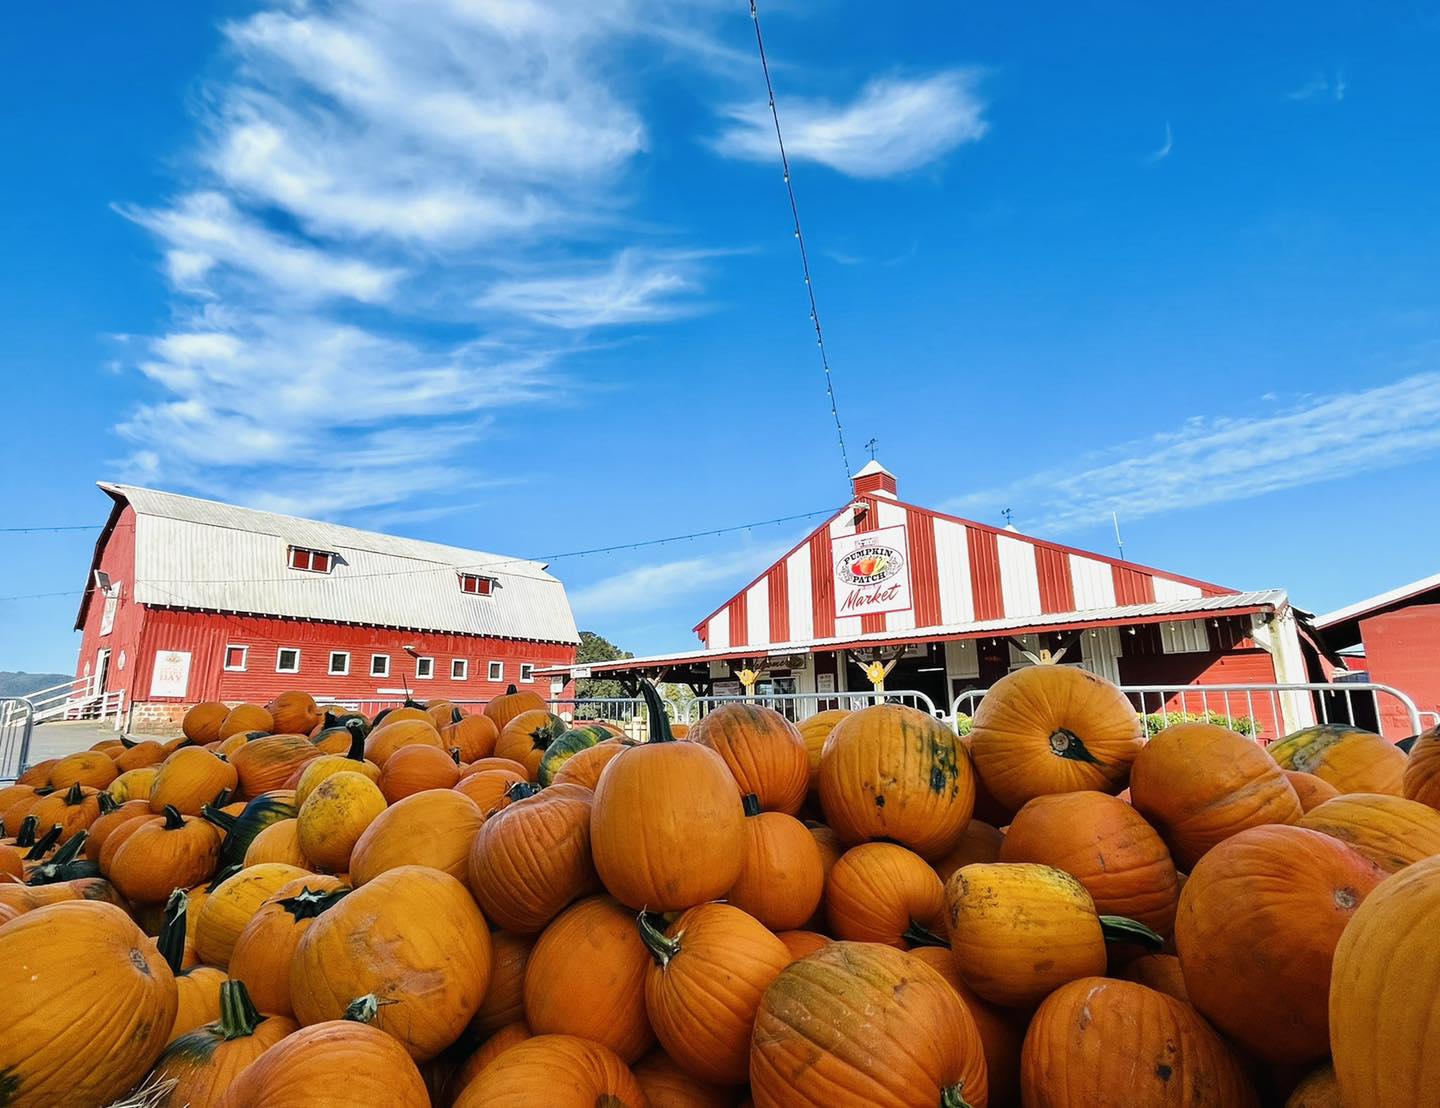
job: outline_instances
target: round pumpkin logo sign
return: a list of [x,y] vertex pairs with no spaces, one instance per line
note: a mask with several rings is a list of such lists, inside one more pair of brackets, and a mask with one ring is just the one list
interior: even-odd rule
[[838,575],[842,581],[855,585],[871,585],[881,583],[899,574],[904,566],[904,557],[899,550],[889,546],[876,544],[864,546],[852,551],[842,559],[838,568]]

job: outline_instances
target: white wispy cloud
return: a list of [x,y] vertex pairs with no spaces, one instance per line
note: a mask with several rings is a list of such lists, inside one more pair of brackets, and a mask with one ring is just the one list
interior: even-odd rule
[[790,548],[790,544],[776,544],[641,565],[568,590],[572,607],[581,621],[608,614],[656,608],[702,591],[719,582],[731,581],[764,568]]
[[567,329],[662,321],[695,311],[698,305],[688,295],[697,290],[696,255],[681,253],[649,253],[627,248],[608,261],[583,269],[568,268],[563,272],[549,275],[507,279],[496,283],[477,300],[478,307],[519,315],[541,323]]
[[991,513],[1008,504],[1022,505],[1024,529],[1036,533],[1057,533],[1102,522],[1114,511],[1129,519],[1241,500],[1412,462],[1440,451],[1440,372],[1422,372],[1391,383],[1329,396],[1311,397],[1273,414],[1218,419],[1195,417],[1171,432],[1124,443],[1097,457],[1084,459],[1067,474],[1037,473],[1001,488],[953,499],[945,507],[960,514]]
[[[979,73],[971,69],[951,69],[923,78],[884,77],[870,80],[851,102],[839,103],[777,94],[787,153],[791,159],[817,162],[847,175],[864,178],[882,178],[906,173],[933,162],[963,144],[980,140],[989,128],[984,116],[985,104],[978,91]],[[714,148],[727,156],[771,163],[778,157],[769,106],[763,102],[731,106],[725,113],[730,123],[713,141]]]
[[1338,70],[1332,75],[1319,75],[1285,94],[1287,99],[1297,101],[1318,100],[1323,99],[1338,103],[1344,100],[1348,85],[1342,72]]
[[1161,161],[1169,157],[1173,151],[1174,143],[1171,125],[1167,120],[1164,131],[1164,140],[1160,147],[1150,153],[1146,160],[1153,164]]

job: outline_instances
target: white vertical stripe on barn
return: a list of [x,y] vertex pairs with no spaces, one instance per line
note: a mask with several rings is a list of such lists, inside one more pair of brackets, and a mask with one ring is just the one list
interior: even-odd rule
[[933,517],[942,625],[966,624],[974,620],[974,610],[966,529],[962,524],[938,517]]
[[1201,598],[1202,593],[1198,586],[1185,583],[1158,576],[1152,577],[1156,601],[1161,603],[1189,599]]
[[747,614],[747,645],[765,645],[771,641],[769,622],[769,582],[768,577],[763,577],[747,590],[745,599]]
[[791,554],[787,560],[786,570],[788,583],[789,641],[805,641],[814,637],[814,598],[812,594],[811,559],[811,546],[807,543]]
[[[837,614],[835,621],[835,635],[841,637],[859,636],[862,631],[861,617],[855,616],[842,617]],[[846,510],[830,524],[830,534],[834,539],[855,533],[854,512]],[[826,571],[833,574],[833,558]]]
[[1076,555],[1069,554],[1075,606],[1077,610],[1113,607],[1116,602],[1111,564]]
[[712,650],[722,650],[727,649],[731,646],[729,634],[729,612],[727,607],[714,615],[709,621],[707,628],[708,632],[707,647]]
[[[908,513],[903,506],[883,500],[877,502],[879,527],[906,526]],[[913,605],[910,610],[885,613],[885,630],[901,630],[912,629],[916,626]],[[909,555],[912,565],[906,570],[910,577],[912,598],[914,594],[915,585],[913,560],[915,551],[911,550]]]
[[1004,614],[1007,618],[1041,614],[1041,604],[1034,544],[1002,534],[997,536],[997,546]]

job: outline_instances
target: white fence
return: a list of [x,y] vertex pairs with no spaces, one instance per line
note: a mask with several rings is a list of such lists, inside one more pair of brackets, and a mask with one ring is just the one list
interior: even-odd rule
[[760,694],[755,696],[731,695],[697,697],[688,702],[685,723],[695,723],[715,708],[730,703],[749,703],[771,708],[794,722],[799,722],[821,711],[832,709],[857,710],[878,703],[897,703],[921,710],[933,716],[938,715],[934,702],[923,692],[908,690],[872,691],[781,694]]

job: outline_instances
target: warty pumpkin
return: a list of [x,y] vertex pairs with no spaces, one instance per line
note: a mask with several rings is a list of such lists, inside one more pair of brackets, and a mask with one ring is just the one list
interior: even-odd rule
[[282,887],[295,880],[308,877],[307,871],[302,868],[282,863],[263,863],[241,869],[211,888],[199,911],[195,937],[196,953],[203,962],[224,968],[228,966],[235,944],[245,927],[262,905]]
[[535,1034],[574,1034],[603,1044],[629,1063],[641,1057],[655,1042],[645,1005],[645,977],[651,958],[636,928],[633,913],[609,897],[598,896],[579,901],[564,911],[542,932],[530,954],[523,987],[526,1022]]
[[686,911],[667,929],[662,930],[663,920],[640,913],[637,923],[639,934],[652,960],[645,973],[644,996],[649,1023],[665,1052],[687,1072],[704,1081],[724,1085],[741,1085],[747,1081],[751,1033],[763,994],[779,974],[792,960],[786,945],[757,920],[732,905],[711,902]]
[[1422,733],[1411,747],[1402,779],[1402,791],[1405,798],[1425,804],[1430,807],[1440,809],[1440,724]]
[[590,828],[593,793],[579,786],[558,784],[515,802],[484,821],[473,837],[468,856],[469,887],[487,918],[502,928],[522,935],[539,932],[572,901],[600,890],[601,885],[590,855]]
[[1245,829],[1270,824],[1293,824],[1302,814],[1299,800],[1288,780],[1262,748],[1236,732],[1208,723],[1180,723],[1160,731],[1148,742],[1132,768],[1130,789],[1133,807],[1162,835],[1178,868],[1188,872],[1212,847]]
[[1436,1051],[1434,1004],[1440,984],[1440,950],[1435,941],[1435,920],[1440,917],[1440,858],[1429,858],[1385,879],[1361,904],[1336,945],[1328,996],[1329,1044],[1344,1105],[1392,1108],[1427,1108],[1440,1102],[1440,1054]]
[[1321,724],[1293,733],[1268,747],[1269,754],[1281,768],[1312,773],[1336,787],[1341,794],[1355,792],[1403,795],[1403,778],[1407,763],[1406,754],[1380,735],[1344,724]]
[[1099,915],[1089,894],[1073,876],[1049,866],[1025,862],[967,865],[952,875],[945,887],[952,953],[960,978],[984,1000],[1011,1008],[1034,1005],[1066,981],[1104,974],[1107,963],[1107,940],[1139,943],[1157,951],[1164,942],[1157,933],[1129,919]]
[[[214,739],[223,740],[239,733],[254,731],[272,733],[276,730],[273,718],[266,709],[259,705],[248,703],[240,703],[231,708],[219,726]],[[213,741],[212,739],[191,741]]]
[[231,710],[227,704],[215,700],[196,704],[185,713],[181,725],[182,733],[190,743],[203,744],[216,741],[221,738],[220,730]]
[[1022,1098],[1027,1108],[1094,1108],[1122,1104],[1129,1108],[1258,1108],[1259,1100],[1233,1052],[1189,1005],[1139,984],[1096,977],[1084,978],[1064,984],[1043,1001],[1029,1024],[1021,1056]]
[[1179,894],[1176,870],[1168,849],[1158,834],[1130,804],[1103,793],[1084,791],[1038,797],[1022,806],[1005,835],[998,857],[1001,862],[1032,862],[1051,866],[1073,875],[1089,893],[1099,913],[1133,918],[1165,936],[1171,932]]
[[289,690],[281,693],[264,706],[272,721],[271,729],[276,733],[308,735],[323,717],[312,695],[298,690]]
[[917,1105],[984,1106],[989,1096],[983,1047],[974,1020],[960,997],[942,977],[922,961],[896,949],[877,944],[835,942],[784,969],[765,992],[754,1025],[750,1061],[751,1090],[756,1108],[827,1108],[839,1103],[869,1104],[881,1108],[912,1108]]
[[290,991],[291,962],[300,938],[319,914],[349,893],[351,889],[335,876],[311,875],[294,879],[279,887],[251,916],[234,943],[228,966],[231,977],[245,983],[254,1001],[263,1012],[290,1017],[293,1013]]
[[305,763],[321,756],[305,736],[293,734],[275,734],[249,742],[232,752],[229,756],[238,776],[238,789],[245,798],[255,798],[267,792],[285,788],[294,774]]
[[786,930],[800,927],[814,915],[821,902],[825,884],[826,874],[819,847],[807,828],[794,817],[781,812],[761,812],[753,794],[746,797],[746,838],[740,874],[724,899],[753,916],[771,930]]
[[441,735],[445,749],[459,749],[461,762],[468,764],[478,759],[492,755],[499,736],[499,729],[491,718],[483,714],[463,716],[441,728]]
[[1322,803],[1341,795],[1333,785],[1313,774],[1297,770],[1284,770],[1285,776],[1294,789],[1301,804],[1302,812],[1308,812]]
[[503,930],[491,932],[492,956],[490,982],[483,1001],[472,1020],[470,1030],[477,1035],[488,1035],[525,1018],[523,989],[525,972],[535,940],[533,936],[516,935]]
[[9,1103],[23,1105],[107,1104],[127,1091],[148,1070],[163,1049],[176,1012],[177,996],[173,975],[158,952],[125,912],[111,904],[70,901],[37,908],[0,927],[0,980],[5,981],[5,1003],[0,1006],[0,1072]]
[[1299,826],[1322,832],[1348,845],[1388,873],[1394,873],[1413,863],[1440,853],[1440,812],[1421,803],[1387,794],[1347,793],[1324,803],[1302,816]]
[[297,816],[297,831],[301,849],[316,867],[331,872],[347,871],[353,848],[365,830],[387,807],[385,798],[373,781],[359,773],[343,772],[326,778],[313,790],[300,807]]
[[1002,678],[987,691],[975,712],[969,746],[978,772],[995,799],[1013,811],[1038,795],[1087,790],[1116,793],[1125,787],[1131,764],[1141,750],[1143,734],[1135,709],[1116,686],[1089,671],[1070,666],[1039,665],[1022,668]]
[[527,711],[542,711],[546,709],[546,703],[540,695],[532,690],[519,691],[514,683],[508,685],[504,694],[496,697],[486,704],[482,713],[494,722],[498,732],[503,730],[514,718]]
[[1329,1047],[1325,1002],[1336,943],[1359,906],[1384,876],[1374,864],[1340,842],[1318,832],[1299,827],[1269,826],[1246,830],[1216,847],[1193,869],[1181,893],[1175,937],[1189,999],[1216,1027],[1254,1055],[1274,1063],[1304,1064],[1321,1059]]
[[172,807],[167,807],[163,815],[152,817],[127,834],[128,825],[118,828],[110,837],[112,842],[119,834],[127,836],[115,852],[106,875],[126,898],[137,903],[163,903],[173,889],[195,886],[215,872],[220,850],[220,837],[215,828],[198,817],[183,815]]
[[383,770],[386,760],[398,750],[407,745],[425,745],[444,750],[444,741],[427,717],[419,719],[402,719],[379,724],[369,732],[365,740],[364,757]]
[[948,948],[926,946],[913,948],[908,954],[934,969],[958,994],[974,1020],[980,1037],[985,1057],[990,1104],[997,1106],[1019,1104],[1019,1078],[1021,1050],[1029,1014],[1005,1009],[983,1000],[966,985],[957,972],[952,954]]
[[149,797],[152,812],[161,813],[168,804],[186,815],[200,815],[204,805],[215,803],[217,796],[226,790],[234,790],[239,782],[234,765],[209,751],[196,747],[185,747],[172,754],[160,766],[151,786]]
[[303,1027],[273,1046],[242,1071],[221,1100],[217,1108],[350,1108],[357,1105],[384,1105],[388,1108],[430,1108],[431,1099],[415,1062],[394,1038],[374,1026],[341,1018]]
[[743,859],[745,816],[733,776],[716,751],[694,742],[672,740],[664,709],[652,685],[644,681],[641,688],[647,702],[651,737],[646,744],[628,748],[612,760],[598,781],[592,805],[591,844],[596,869],[610,893],[630,908],[660,911],[680,910],[723,895],[737,879]]
[[486,922],[463,884],[444,872],[417,866],[402,866],[379,875],[321,913],[301,937],[292,962],[291,993],[295,1015],[304,1025],[338,1017],[359,997],[374,993],[379,1002],[377,1026],[396,1037],[417,1061],[432,1058],[456,1039],[477,1012],[488,986],[491,968],[491,942]]
[[874,839],[887,839],[911,849],[928,860],[941,857],[955,847],[972,815],[975,794],[972,772],[953,732],[933,717],[913,708],[889,703],[871,706],[848,716],[833,729],[821,755],[819,796],[829,824],[845,842],[852,844]]
[[712,710],[691,728],[686,740],[712,749],[722,757],[735,780],[741,796],[756,796],[761,811],[777,811],[792,815],[799,811],[809,787],[809,761],[804,742],[795,726],[773,709],[750,703],[728,703]]
[[541,1034],[514,1045],[485,1067],[458,1095],[453,1108],[479,1108],[491,1105],[544,1108],[645,1108],[644,1095],[630,1070],[619,1057],[599,1043],[567,1035]]
[[648,1108],[733,1108],[735,1101],[735,1090],[706,1083],[688,1073],[662,1050],[653,1050],[632,1067],[632,1072],[644,1096]]
[[175,1081],[174,1086],[155,1104],[180,1108],[213,1108],[243,1070],[268,1049],[298,1028],[294,1021],[283,1016],[259,1014],[241,981],[226,980],[220,988],[220,1010],[218,1019],[184,1035],[169,1044],[152,1069],[148,1080],[157,1083]]
[[925,945],[946,946],[946,917],[945,888],[932,868],[915,853],[893,843],[867,843],[851,848],[837,861],[826,879],[824,900],[831,935],[844,940],[881,943],[901,949]]
[[999,860],[1005,833],[977,817],[970,820],[963,834],[952,850],[934,862],[934,868],[943,883],[959,868],[972,863],[992,863]]
[[528,780],[538,780],[539,765],[550,745],[567,731],[566,724],[560,717],[544,709],[523,712],[508,722],[501,730],[494,749],[494,756],[506,758],[519,762],[525,767]]
[[399,749],[389,757],[380,773],[377,783],[387,802],[391,804],[420,792],[452,788],[462,776],[462,768],[451,753],[436,747],[421,745],[410,745]]
[[389,806],[366,827],[350,853],[349,872],[352,882],[358,886],[389,870],[405,865],[420,865],[444,871],[462,881],[466,880],[472,843],[484,820],[483,814],[468,796],[451,789],[437,789],[417,793]]
[[48,783],[51,788],[63,791],[77,784],[88,787],[102,789],[108,786],[118,776],[114,761],[106,754],[92,750],[75,753],[62,758],[51,768]]

